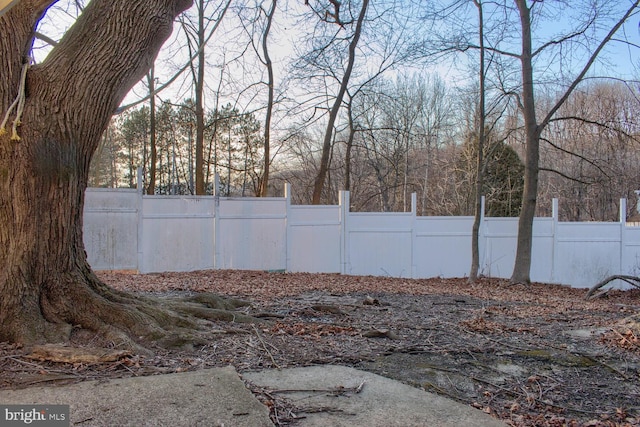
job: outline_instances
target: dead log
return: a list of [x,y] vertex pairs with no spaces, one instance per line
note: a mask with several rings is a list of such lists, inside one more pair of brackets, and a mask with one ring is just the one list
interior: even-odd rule
[[584,299],[590,300],[598,298],[608,293],[609,289],[604,290],[596,292],[611,282],[615,280],[621,280],[635,287],[640,289],[640,277],[627,275],[613,275],[604,279],[589,289]]

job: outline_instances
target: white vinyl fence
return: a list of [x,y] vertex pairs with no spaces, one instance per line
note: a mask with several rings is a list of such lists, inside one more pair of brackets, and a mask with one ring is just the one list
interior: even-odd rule
[[[341,192],[339,206],[291,206],[290,187],[286,186],[283,198],[230,198],[214,196],[147,196],[136,190],[112,189],[87,189],[84,217],[84,241],[91,265],[97,270],[136,270],[142,273],[215,269],[235,269],[304,272],[318,272],[415,278],[467,276],[471,261],[471,243],[472,217],[417,217],[415,194],[412,200],[412,213],[355,213],[349,211],[349,192]],[[620,221],[616,223],[587,222],[571,223],[557,221],[557,199],[553,203],[552,218],[535,218],[534,227],[531,279],[540,282],[565,284],[577,287],[590,287],[611,274],[640,274],[640,227],[626,226],[626,202],[623,198],[620,209]],[[481,274],[507,279],[511,275],[515,257],[517,218],[482,218],[480,233]]]

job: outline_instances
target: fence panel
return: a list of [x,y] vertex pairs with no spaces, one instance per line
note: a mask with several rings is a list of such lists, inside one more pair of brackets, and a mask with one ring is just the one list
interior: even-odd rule
[[88,189],[85,194],[85,206],[83,220],[83,239],[89,262],[95,270],[137,270],[138,238],[137,234],[138,226],[138,194],[136,190]]
[[555,228],[557,223],[555,218],[535,218],[533,224],[532,265],[531,263],[530,277],[532,281],[547,283],[551,283],[554,281],[553,277],[555,265],[557,261],[554,260],[554,238]]
[[416,277],[461,277],[468,276],[471,263],[471,230],[473,222],[473,217],[417,217],[415,223],[414,260],[416,268]]
[[607,277],[619,273],[621,264],[621,223],[570,223],[564,222],[557,225],[556,259],[554,281],[561,283],[569,283],[575,287],[589,287]]
[[621,268],[620,273],[626,275],[640,276],[640,226],[634,226],[630,227],[624,227],[624,233]]
[[144,273],[153,272],[178,271],[190,271],[214,268],[214,249],[213,245],[214,231],[214,198],[210,197],[186,196],[144,196],[142,200],[141,249],[139,256],[139,270]]
[[233,269],[274,270],[286,270],[286,199],[282,198],[220,198],[215,240],[216,244],[216,268]]
[[294,272],[329,273],[341,273],[342,248],[341,243],[342,222],[341,217],[342,210],[341,206],[290,206],[288,211],[287,228],[288,249],[287,270]]
[[413,277],[412,230],[414,215],[410,213],[350,213],[346,222],[345,233],[346,244],[345,273],[356,275],[369,275],[399,277]]
[[484,255],[481,262],[481,273],[489,277],[509,278],[513,270],[517,241],[517,236],[518,218],[486,218],[483,225],[484,243]]

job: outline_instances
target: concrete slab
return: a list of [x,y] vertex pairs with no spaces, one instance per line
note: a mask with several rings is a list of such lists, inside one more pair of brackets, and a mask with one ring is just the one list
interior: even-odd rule
[[225,367],[182,373],[99,381],[91,381],[57,387],[35,387],[18,390],[0,390],[0,404],[70,404],[71,426],[94,427],[129,426],[142,427],[151,426],[190,427],[272,427],[268,409],[258,401],[246,387],[233,367]]
[[449,427],[505,427],[505,424],[474,408],[375,374],[361,371],[349,367],[325,365],[321,366],[262,371],[242,374],[243,378],[258,386],[266,388],[289,398],[298,407],[303,409],[296,415],[306,417],[298,422],[300,427],[352,427],[356,426],[377,427],[421,427],[426,426]]
[[[18,390],[0,390],[0,404],[47,405],[61,404],[70,405],[70,426],[93,427],[131,426],[142,427],[198,427],[272,427],[268,409],[255,398],[233,367],[206,369],[192,372],[86,382],[62,386],[34,387]],[[320,366],[246,373],[241,376],[259,386],[281,394],[302,410],[296,414],[303,417],[296,425],[300,427],[385,427],[400,426],[405,427],[446,426],[505,427],[504,423],[468,406],[377,375],[342,366]],[[4,422],[0,413],[0,426]]]

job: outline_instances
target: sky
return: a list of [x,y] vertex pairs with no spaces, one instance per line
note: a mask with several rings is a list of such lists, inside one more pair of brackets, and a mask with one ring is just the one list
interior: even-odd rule
[[[209,59],[208,70],[208,92],[215,92],[221,72],[227,73],[227,78],[232,78],[240,86],[251,83],[255,78],[248,75],[247,69],[238,68],[232,69],[228,66],[223,70],[222,64],[238,54],[237,47],[233,47],[231,42],[225,42],[225,38],[233,40],[242,36],[242,32],[237,26],[233,27],[229,18],[234,11],[229,10],[227,17],[212,39],[215,44],[207,49]],[[592,68],[590,75],[614,75],[619,78],[629,80],[638,79],[639,73],[637,64],[640,57],[640,49],[617,42],[613,42],[607,47],[600,60]],[[277,73],[280,77],[284,77],[286,60],[291,53],[294,45],[300,45],[299,32],[294,21],[288,22],[280,21],[274,28],[271,38],[271,49]],[[186,62],[188,57],[183,47],[185,42],[180,40],[183,34],[177,23],[173,35],[159,56],[157,63],[156,75],[160,84],[167,82]],[[59,1],[40,28],[42,32],[54,39],[59,39],[72,21],[72,17],[77,11],[72,2]],[[551,36],[571,27],[578,18],[571,13],[577,12],[577,8],[571,7],[552,17],[546,25],[538,28],[536,35],[541,40],[547,40]],[[189,84],[177,79],[170,89],[162,92],[159,98],[176,100],[192,96]],[[626,38],[631,42],[640,45],[640,34],[638,30],[638,15],[630,20],[618,34],[618,38]],[[149,94],[144,84],[138,84],[125,99],[124,105],[133,102]],[[452,81],[457,69],[443,65],[432,69],[446,80]],[[567,65],[576,69],[583,65],[585,58],[578,58]],[[36,60],[41,60],[47,50],[38,48],[36,52]],[[219,9],[210,8],[208,12],[211,16],[219,15]],[[623,7],[627,5],[629,0],[611,2]],[[551,57],[548,68],[553,69],[556,63]],[[260,66],[250,69],[252,73],[259,72]],[[278,10],[277,16],[283,16],[283,10]],[[184,76],[187,81],[190,75],[185,71]],[[255,57],[250,65],[257,66]],[[547,1],[542,7],[548,7]],[[563,70],[552,70],[559,73]],[[518,49],[517,43],[513,48]],[[602,36],[601,32],[595,36]]]

